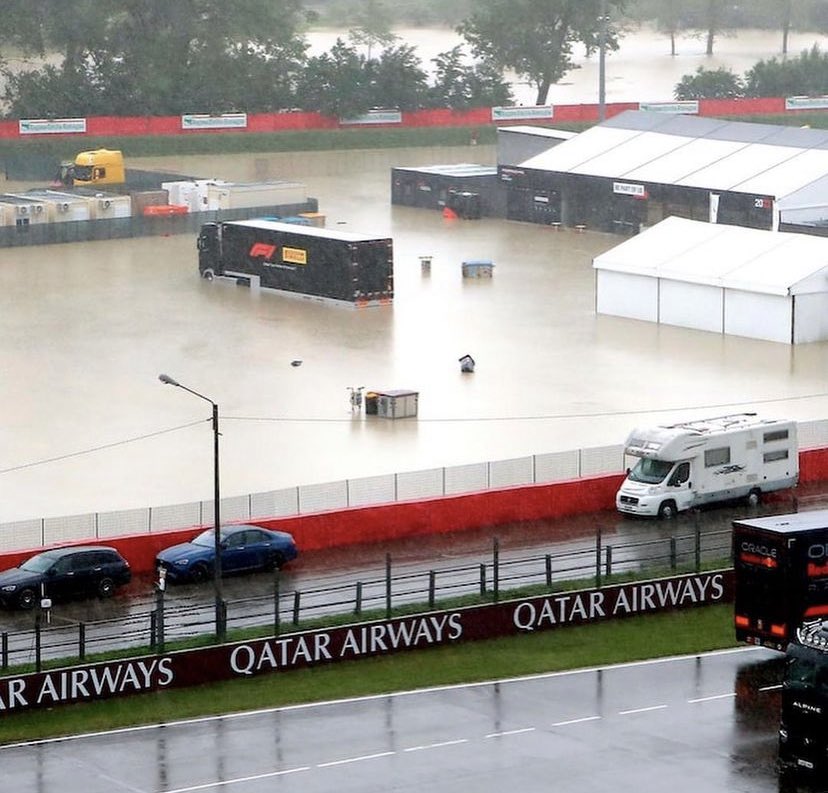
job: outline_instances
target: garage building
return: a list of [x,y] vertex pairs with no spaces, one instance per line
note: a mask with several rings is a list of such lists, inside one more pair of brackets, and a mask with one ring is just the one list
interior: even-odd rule
[[514,166],[499,166],[499,180],[507,187],[507,218],[532,222],[554,222],[631,235],[670,216],[763,229],[798,228],[815,232],[828,225],[828,130],[815,130],[646,111],[626,111]]
[[814,235],[767,231],[670,217],[594,258],[596,313],[791,344],[828,340],[828,239]]

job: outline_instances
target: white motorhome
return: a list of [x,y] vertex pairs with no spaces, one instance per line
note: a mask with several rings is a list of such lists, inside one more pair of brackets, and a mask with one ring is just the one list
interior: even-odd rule
[[627,469],[627,475],[616,496],[616,507],[623,514],[673,518],[678,512],[709,503],[744,498],[752,505],[759,504],[763,493],[792,487],[797,484],[799,471],[796,423],[792,421],[762,419],[752,412],[668,425],[633,429],[625,444],[625,455],[639,458],[634,467]]

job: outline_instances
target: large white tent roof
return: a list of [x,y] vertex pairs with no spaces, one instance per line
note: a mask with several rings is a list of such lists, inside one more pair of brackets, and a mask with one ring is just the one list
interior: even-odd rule
[[598,269],[776,295],[789,295],[828,291],[828,238],[802,234],[769,231],[669,217],[638,235],[627,240],[594,259],[593,268]]
[[779,199],[789,196],[828,174],[828,132],[823,131],[642,111],[626,111],[546,151],[532,156],[518,165],[530,169],[654,183],[663,183],[714,190],[764,195]]

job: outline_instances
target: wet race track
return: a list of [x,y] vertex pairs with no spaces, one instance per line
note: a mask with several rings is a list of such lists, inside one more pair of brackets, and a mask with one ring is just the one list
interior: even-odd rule
[[553,790],[557,793],[605,793],[611,791],[694,793],[761,793],[779,790],[775,770],[780,654],[747,648],[734,651],[569,673],[237,715],[0,749],[4,789],[21,793],[111,793],[187,793],[199,791],[234,793],[360,791],[488,792]]

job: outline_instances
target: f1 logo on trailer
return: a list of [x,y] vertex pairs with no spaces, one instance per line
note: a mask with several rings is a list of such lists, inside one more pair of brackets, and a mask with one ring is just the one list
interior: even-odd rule
[[249,250],[248,254],[250,258],[262,258],[266,260],[271,260],[274,256],[278,246],[270,244],[258,242],[253,244]]

